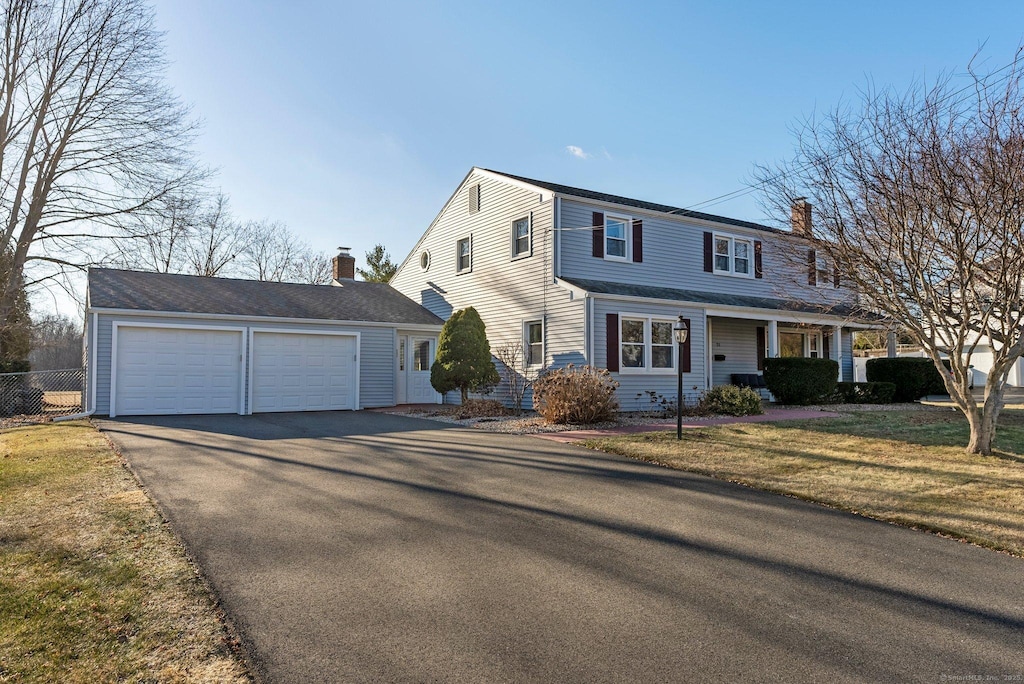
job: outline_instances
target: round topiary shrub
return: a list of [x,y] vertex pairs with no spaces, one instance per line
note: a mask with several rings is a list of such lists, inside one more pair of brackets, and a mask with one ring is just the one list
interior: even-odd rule
[[739,387],[732,385],[724,385],[714,387],[704,393],[700,401],[700,408],[709,413],[721,415],[741,416],[762,414],[763,410],[760,395],[754,390],[748,387]]
[[893,402],[911,402],[930,394],[945,394],[945,387],[939,373],[931,359],[901,357],[899,358],[881,358],[869,359],[866,363],[866,377],[869,382],[885,382],[894,384],[896,388]]
[[534,408],[547,422],[559,424],[588,424],[612,420],[619,406],[614,392],[619,385],[606,369],[596,369],[588,366],[578,367],[570,364],[565,368],[549,371],[536,380],[533,387]]
[[807,405],[822,401],[834,393],[838,380],[839,365],[835,360],[810,358],[771,358],[765,359],[764,379],[768,389],[780,404]]

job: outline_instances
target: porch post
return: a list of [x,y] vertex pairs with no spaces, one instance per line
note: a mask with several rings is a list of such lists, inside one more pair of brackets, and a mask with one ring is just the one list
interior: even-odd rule
[[838,326],[833,326],[833,344],[835,359],[839,363],[838,380],[840,382],[844,381],[842,361],[843,357],[842,352],[842,339],[841,335],[842,327],[837,325]]
[[778,322],[773,319],[768,321],[767,338],[768,336],[768,358],[774,358],[778,357]]

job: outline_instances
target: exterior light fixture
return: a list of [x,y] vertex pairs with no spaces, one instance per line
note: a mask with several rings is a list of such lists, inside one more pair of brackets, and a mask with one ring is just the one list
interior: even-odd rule
[[682,392],[682,362],[683,348],[688,338],[689,330],[682,314],[678,316],[678,322],[674,325],[673,330],[674,336],[677,343],[677,356],[676,360],[677,376],[677,440],[681,440],[682,434],[682,403],[683,399]]

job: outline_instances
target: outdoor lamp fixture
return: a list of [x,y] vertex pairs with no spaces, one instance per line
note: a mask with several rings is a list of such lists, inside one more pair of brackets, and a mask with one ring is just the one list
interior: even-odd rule
[[677,440],[681,440],[682,434],[682,364],[683,346],[687,340],[689,331],[686,323],[681,313],[678,318],[678,322],[674,325],[673,330],[678,349],[676,362],[677,372]]

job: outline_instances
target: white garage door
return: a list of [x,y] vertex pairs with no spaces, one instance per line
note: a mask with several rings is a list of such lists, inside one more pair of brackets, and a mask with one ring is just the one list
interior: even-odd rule
[[315,411],[355,409],[356,385],[356,336],[295,333],[253,332],[252,395],[251,412]]
[[115,388],[112,415],[132,415],[238,413],[240,409],[243,332],[238,331],[119,326],[116,333]]

